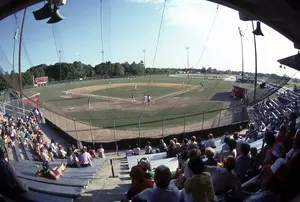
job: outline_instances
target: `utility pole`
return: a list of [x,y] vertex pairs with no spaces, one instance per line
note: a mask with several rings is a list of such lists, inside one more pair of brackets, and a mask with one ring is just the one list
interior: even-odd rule
[[[255,58],[255,76],[254,74],[255,78],[254,91],[254,96],[253,100],[254,98],[254,103],[256,103],[256,96],[257,80],[257,54],[256,39],[256,35],[253,33],[254,41]],[[255,28],[254,30],[254,24],[252,20],[252,25],[253,31],[254,33]]]
[[238,27],[239,32],[241,40],[241,46],[242,60],[242,83],[244,83],[244,58],[243,43],[243,37],[244,37],[242,33],[242,29],[241,31],[240,27]]
[[146,54],[145,56],[146,50],[144,48],[143,52],[144,60],[143,61],[145,69],[146,67]]
[[[187,53],[187,68],[189,72],[190,70],[189,69],[189,48],[187,45],[186,49]],[[189,77],[190,72],[188,74],[188,79]]]
[[14,85],[16,85],[15,82],[15,49],[16,41],[18,37],[18,33],[19,31],[20,30],[16,29],[15,34],[13,38],[14,39],[13,50],[13,65],[12,63],[13,68],[12,81]]
[[60,69],[60,81],[62,81],[62,66],[61,62],[62,62],[61,58],[61,54],[62,52],[63,51],[59,50],[59,55]]

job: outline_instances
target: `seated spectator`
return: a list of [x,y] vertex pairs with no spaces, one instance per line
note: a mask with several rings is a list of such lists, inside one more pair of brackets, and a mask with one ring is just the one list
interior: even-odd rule
[[233,156],[235,159],[237,154],[236,149],[236,143],[234,139],[229,139],[227,143],[229,150],[225,152],[222,153],[219,160],[220,162],[224,162],[225,160],[225,158],[226,160],[228,156]]
[[[101,158],[105,158],[105,156],[104,149],[102,145],[100,145],[100,147],[97,151],[98,157]],[[126,151],[126,153],[127,153],[127,152]],[[131,155],[132,155],[132,154],[131,153]]]
[[73,151],[72,148],[69,148],[67,151],[66,157],[67,159],[67,166],[72,167],[79,167],[79,160],[78,158]]
[[241,146],[241,155],[236,159],[235,172],[240,182],[244,182],[246,179],[246,174],[248,169],[250,169],[251,161],[251,159],[249,155],[250,147],[250,145],[246,143],[242,143]]
[[145,158],[140,159],[139,163],[138,165],[143,169],[144,173],[144,177],[149,179],[153,181],[154,180],[154,176],[152,171],[151,169],[151,165],[148,159],[144,157]]
[[191,141],[189,144],[188,149],[190,151],[195,149],[199,149],[198,145],[196,141],[196,137],[194,136],[192,136]]
[[181,152],[181,146],[177,139],[178,138],[175,138],[173,139],[174,143],[175,150],[177,154]]
[[37,170],[36,176],[39,177],[43,177],[45,178],[57,180],[58,179],[62,176],[63,176],[62,172],[66,169],[66,165],[62,162],[60,166],[56,167],[52,168],[54,169],[49,169],[49,164],[46,162],[44,162],[43,165],[43,169],[38,171]]
[[174,178],[176,179],[175,182],[176,186],[180,189],[182,189],[184,187],[184,183],[186,178],[184,177],[184,173],[185,169],[187,166],[189,157],[189,153],[188,150],[184,150],[178,157],[178,168],[176,170]]
[[146,144],[145,149],[145,154],[152,154],[152,148],[150,143],[149,140]]
[[58,154],[60,158],[65,159],[66,157],[66,152],[62,146],[60,145],[58,145]]
[[48,153],[46,149],[42,148],[41,151],[41,157],[42,161],[46,162],[50,162],[50,156],[49,158]]
[[9,199],[13,200],[17,202],[28,202],[32,201],[27,198],[26,194],[29,190],[28,189],[25,185],[17,176],[14,169],[13,168],[5,159],[5,153],[1,148],[0,150],[0,177],[1,181],[0,186],[0,194],[5,197]]
[[133,196],[137,195],[138,194],[144,190],[148,188],[153,188],[154,183],[148,178],[145,178],[143,169],[138,165],[131,168],[130,176],[132,180],[130,188],[127,193],[126,195],[126,199],[131,200]]
[[85,167],[92,166],[92,159],[91,155],[87,152],[87,148],[84,146],[82,150],[81,148],[81,153],[79,157],[79,162],[81,167]]
[[141,150],[138,145],[137,143],[136,146],[133,150],[133,154],[135,155],[139,155],[140,154],[140,150]]
[[215,157],[214,158],[219,160],[221,157],[222,156],[226,157],[226,156],[230,155],[228,153],[230,149],[229,150],[228,143],[228,142],[230,138],[227,136],[225,136],[222,142],[223,142],[222,148],[219,154],[215,154]]
[[42,161],[43,160],[40,154],[40,151],[39,147],[35,147],[34,151],[33,152],[32,156],[35,161]]
[[188,149],[188,139],[186,138],[184,138],[182,142],[181,148],[183,151]]
[[88,144],[87,148],[87,152],[92,156],[90,157],[95,158],[96,157],[95,153],[95,149],[94,151]]
[[54,155],[51,148],[48,148],[48,153],[50,160],[50,162],[54,162],[55,158],[54,160]]
[[143,190],[143,191],[132,198],[132,202],[139,202],[143,201],[152,202],[162,202],[166,201],[171,202],[178,202],[180,197],[179,191],[178,190],[176,186],[170,186],[171,174],[170,169],[167,167],[163,165],[159,166],[155,169],[155,175],[154,180],[155,178],[156,187],[154,188],[150,188]]
[[[199,152],[199,150],[195,150],[197,149],[190,151],[189,154],[189,158],[186,162],[187,165],[188,165],[189,160],[192,158],[200,155]],[[184,177],[187,179],[192,177],[192,172],[189,168],[188,166],[186,166],[185,165],[184,172]]]
[[177,157],[176,156],[177,152],[175,146],[175,144],[173,140],[170,140],[169,143],[167,151],[167,158]]
[[214,155],[215,152],[213,148],[208,147],[207,149],[206,147],[205,153],[205,157],[206,155],[207,159],[204,163],[205,165],[212,166],[217,166],[217,162],[214,158],[213,159]]
[[208,139],[205,143],[205,148],[211,147],[212,148],[216,148],[215,143],[215,141],[213,137],[213,134],[209,134],[208,137]]
[[204,172],[204,165],[202,159],[199,156],[191,158],[188,164],[190,170],[192,171],[193,175],[191,178],[187,179],[184,185],[184,190],[186,194],[191,194],[193,199],[193,202],[209,202],[213,201],[215,195],[214,190],[214,188],[212,182],[212,178],[210,174],[206,172]]
[[132,156],[133,154],[133,149],[132,151],[131,146],[129,146],[128,150],[126,152],[126,156]]
[[239,132],[234,132],[233,134],[233,138],[236,142],[236,144],[237,156],[241,155],[241,145],[243,142],[242,138],[241,140],[238,133]]
[[160,140],[159,148],[159,152],[166,152],[167,150],[167,146],[163,139]]
[[54,140],[51,140],[51,142],[49,146],[52,150],[53,153],[56,158],[59,157],[58,152],[58,148],[57,148],[55,143]]
[[[260,156],[260,165],[263,165],[267,155],[270,153],[271,153],[275,143],[275,137],[273,133],[269,131],[266,131],[264,135],[263,144],[263,148],[261,153]],[[264,144],[265,144],[267,145],[264,146]]]
[[247,178],[248,180],[259,174],[259,159],[258,152],[256,147],[252,147],[250,150],[251,158],[250,163],[250,167],[248,171],[247,172]]
[[235,167],[235,158],[232,156],[228,156],[224,163],[224,167],[210,166],[206,166],[206,167],[205,171],[210,173],[212,177],[213,184],[216,196],[217,195],[222,194],[232,189],[236,191],[240,190],[241,186],[241,184],[238,179],[237,175],[233,171]]

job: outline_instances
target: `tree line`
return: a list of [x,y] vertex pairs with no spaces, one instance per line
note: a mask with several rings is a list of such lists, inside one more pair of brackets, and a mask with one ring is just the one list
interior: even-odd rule
[[[117,62],[113,63],[109,61],[92,66],[79,61],[75,61],[72,63],[56,63],[52,65],[41,64],[30,68],[27,71],[22,73],[22,83],[23,87],[28,87],[33,85],[33,78],[40,77],[48,76],[50,82],[61,82],[66,81],[83,79],[110,78],[114,78],[132,76],[172,74],[180,73],[181,72],[193,74],[197,73],[206,74],[223,74],[240,75],[242,71],[234,71],[228,70],[224,71],[220,70],[210,67],[202,67],[201,69],[187,68],[178,69],[172,68],[146,68],[142,60],[139,63],[133,62],[131,64],[127,62],[121,63]],[[18,83],[18,74],[13,72],[5,72],[0,78],[0,90],[3,90],[12,86],[6,80],[14,81],[15,86],[19,86]],[[272,74],[265,74],[259,73],[258,76],[261,77],[273,77],[278,75]],[[255,75],[252,73],[244,73],[251,77]]]

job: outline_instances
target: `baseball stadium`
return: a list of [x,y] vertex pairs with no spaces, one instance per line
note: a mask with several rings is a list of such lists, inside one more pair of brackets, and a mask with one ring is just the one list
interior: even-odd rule
[[0,53],[0,202],[159,202],[167,200],[171,202],[250,202],[254,201],[277,202],[295,202],[300,200],[299,172],[300,166],[300,88],[299,65],[300,57],[299,2],[288,0],[269,1],[241,0],[152,0],[89,1],[83,2],[60,0],[2,0],[0,4],[0,26],[1,30]]

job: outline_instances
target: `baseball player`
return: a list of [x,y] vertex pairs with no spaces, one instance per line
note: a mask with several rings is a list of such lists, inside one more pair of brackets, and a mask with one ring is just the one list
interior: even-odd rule
[[200,85],[203,89],[204,86],[202,82],[200,82]]
[[152,104],[151,103],[151,96],[149,94],[147,98],[148,98],[148,105]]
[[147,101],[147,96],[145,94],[143,98],[143,103],[145,104]]
[[134,87],[135,90],[137,90],[137,84],[135,84]]
[[88,107],[91,108],[91,101],[89,96],[88,101]]
[[135,99],[133,93],[132,94],[131,99],[131,103],[135,102]]

